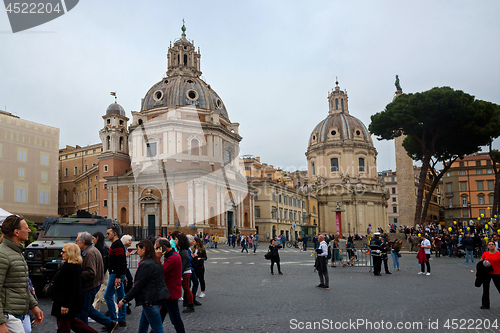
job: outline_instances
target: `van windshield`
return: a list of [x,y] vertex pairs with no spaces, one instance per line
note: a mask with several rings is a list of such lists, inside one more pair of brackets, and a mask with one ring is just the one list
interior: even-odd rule
[[77,238],[78,233],[86,231],[92,235],[96,232],[99,231],[106,235],[107,225],[103,224],[90,224],[74,223],[72,224],[55,224],[48,229],[45,233],[45,237],[68,238]]

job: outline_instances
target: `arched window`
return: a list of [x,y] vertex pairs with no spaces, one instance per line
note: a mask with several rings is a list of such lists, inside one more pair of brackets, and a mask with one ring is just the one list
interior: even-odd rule
[[312,162],[311,163],[311,168],[312,174],[314,177],[315,173],[315,165],[314,161]]
[[120,137],[119,142],[119,146],[120,148],[118,149],[123,150],[124,150],[124,142],[123,137]]
[[339,108],[338,98],[336,98],[335,101],[335,109],[338,110]]
[[331,172],[337,172],[339,171],[339,167],[338,158],[332,158],[331,161]]
[[43,190],[40,190],[39,193],[39,203],[42,204],[44,203],[44,194]]
[[313,206],[313,214],[316,214],[316,206]]
[[462,207],[467,207],[468,205],[468,197],[465,195],[461,197],[461,203]]
[[359,169],[358,167],[359,172],[365,172],[365,160],[364,158],[360,158],[358,159],[359,163]]
[[183,59],[184,57],[183,61],[184,59],[184,65],[187,65],[188,58],[186,54],[184,54]]
[[107,148],[105,149],[110,150],[110,136],[107,136],[106,142],[106,146]]
[[190,144],[191,146],[191,155],[199,155],[199,143],[197,139],[192,139]]
[[230,150],[226,150],[225,153],[225,160],[226,164],[230,164],[232,159],[232,155]]
[[343,112],[344,110],[344,101],[345,100],[341,99],[341,108]]

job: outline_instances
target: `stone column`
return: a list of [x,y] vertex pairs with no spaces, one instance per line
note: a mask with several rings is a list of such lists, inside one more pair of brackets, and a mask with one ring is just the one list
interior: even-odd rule
[[221,211],[221,204],[220,206],[221,198],[221,188],[220,186],[216,186],[216,205],[217,223],[217,227],[220,227],[221,225],[221,215],[220,217]]
[[128,217],[129,215],[129,225],[133,225],[133,193],[134,185],[129,185],[128,187],[129,191],[128,208],[129,212]]
[[188,190],[188,208],[186,212],[187,216],[188,225],[192,225],[194,222],[194,213],[193,190],[193,181],[189,181],[187,182]]
[[163,226],[167,226],[168,224],[168,216],[167,218],[168,211],[167,204],[168,206],[167,197],[167,193],[168,189],[166,183],[162,192],[162,200],[161,205],[162,215],[161,219],[162,219],[161,223],[158,225]]
[[113,189],[113,214],[114,218],[118,220],[119,216],[118,215],[118,208],[117,201],[118,191],[118,186],[114,186]]
[[209,217],[209,212],[208,193],[208,186],[207,182],[204,182],[203,187],[204,185],[204,214],[205,218],[204,220],[204,224],[208,224],[208,219],[212,217],[210,215]]
[[199,180],[195,180],[195,199],[196,219],[195,223],[199,223],[203,221],[204,220],[203,213],[203,181]]
[[169,186],[170,195],[169,200],[169,223],[174,224],[174,209],[175,211],[174,202],[175,195],[174,194],[175,184],[172,182]]
[[240,201],[240,224],[241,228],[244,228],[244,204],[243,197],[241,193],[238,194],[238,198]]
[[134,185],[134,216],[135,221],[134,225],[138,226],[139,225],[140,225],[141,220],[140,216],[139,201],[139,189],[138,185]]
[[107,191],[108,189],[108,202],[107,206],[108,212],[108,218],[113,219],[113,212],[112,205],[113,201],[112,198],[113,186],[112,186],[108,184]]
[[253,192],[249,194],[251,202],[250,209],[250,217],[252,228],[255,228],[255,197]]

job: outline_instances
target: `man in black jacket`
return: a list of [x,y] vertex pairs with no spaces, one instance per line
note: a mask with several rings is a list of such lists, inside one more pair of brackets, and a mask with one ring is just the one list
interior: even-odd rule
[[118,321],[119,327],[126,327],[126,305],[119,309],[118,318],[117,318],[114,298],[116,294],[117,300],[121,299],[125,296],[124,287],[124,282],[127,268],[126,261],[125,248],[119,237],[119,230],[116,226],[108,228],[106,235],[107,239],[112,242],[109,252],[108,259],[109,280],[104,297],[107,305],[108,306],[109,316],[112,321]]
[[474,246],[473,240],[474,239],[470,238],[470,234],[467,234],[463,240],[463,244],[465,248],[466,254],[466,259],[465,263],[468,263],[469,259],[469,255],[473,264],[474,262],[473,252]]

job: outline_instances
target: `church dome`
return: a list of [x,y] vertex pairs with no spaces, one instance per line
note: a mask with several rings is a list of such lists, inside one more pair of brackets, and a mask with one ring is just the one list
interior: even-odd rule
[[332,143],[346,143],[346,141],[357,142],[368,144],[370,146],[374,146],[370,134],[363,123],[357,118],[345,113],[332,113],[315,127],[310,136],[308,148],[312,148],[317,145]]
[[199,77],[179,76],[170,76],[152,86],[147,93],[144,99],[141,107],[141,111],[150,110],[158,107],[173,106],[194,106],[219,113],[224,118],[229,121],[228,114],[223,102],[214,90]]
[[106,111],[106,115],[117,115],[124,116],[125,118],[126,114],[124,108],[119,104],[115,102],[111,104],[110,104],[107,109]]

